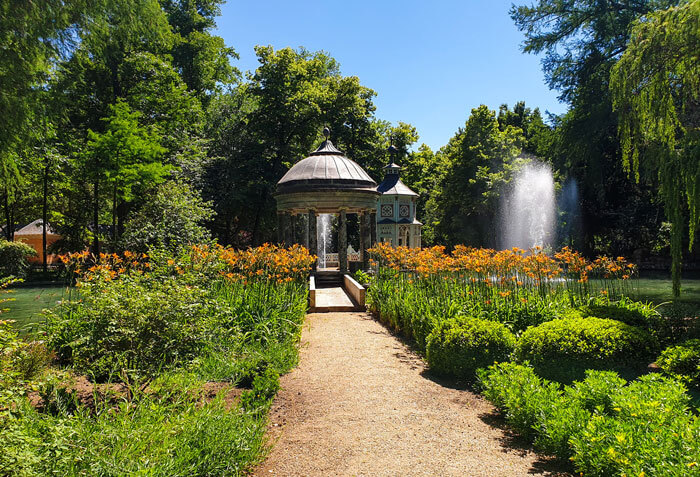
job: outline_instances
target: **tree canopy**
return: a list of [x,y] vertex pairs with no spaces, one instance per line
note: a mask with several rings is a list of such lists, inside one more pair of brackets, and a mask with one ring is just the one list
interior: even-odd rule
[[675,296],[680,295],[680,273],[684,206],[689,210],[689,246],[692,247],[700,217],[698,207],[700,203],[700,54],[700,1],[695,1],[650,14],[635,24],[629,44],[624,53],[612,70],[611,83],[615,107],[621,118],[619,127],[622,140],[622,158],[627,169],[633,171],[638,181],[640,167],[644,167],[658,175],[667,213],[672,225],[671,235],[672,269]]

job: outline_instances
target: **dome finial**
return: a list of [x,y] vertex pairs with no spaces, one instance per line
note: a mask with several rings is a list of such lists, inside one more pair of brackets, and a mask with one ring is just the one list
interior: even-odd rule
[[325,126],[323,130],[323,133],[326,139],[327,140],[328,140],[331,132],[329,127],[327,126]]

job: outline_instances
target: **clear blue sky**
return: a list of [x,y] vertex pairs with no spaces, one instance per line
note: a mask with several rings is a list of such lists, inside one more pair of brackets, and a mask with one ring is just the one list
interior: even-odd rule
[[521,53],[520,48],[523,38],[508,15],[511,2],[499,0],[421,0],[390,1],[348,0],[342,2],[297,0],[229,0],[222,8],[222,16],[217,19],[219,35],[240,54],[240,59],[234,63],[242,71],[254,70],[258,65],[253,49],[255,45],[271,45],[276,48],[303,46],[312,51],[325,50],[340,63],[342,75],[358,75],[362,84],[376,91],[376,117],[394,122],[403,121],[415,125],[422,141],[435,150],[444,145],[468,117],[471,109],[483,103],[496,110],[500,104],[525,100],[528,106],[558,114],[566,111],[566,106],[558,102],[556,91],[550,91],[545,84],[539,57]]

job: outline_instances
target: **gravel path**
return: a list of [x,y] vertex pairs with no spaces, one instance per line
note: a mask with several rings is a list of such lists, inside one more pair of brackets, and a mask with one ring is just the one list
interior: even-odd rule
[[304,332],[299,366],[281,379],[282,387],[271,409],[270,435],[274,445],[268,458],[256,471],[257,476],[483,476],[558,475],[554,466],[520,445],[500,427],[490,404],[471,392],[442,386],[428,377],[422,360],[370,316],[364,313],[308,314]]

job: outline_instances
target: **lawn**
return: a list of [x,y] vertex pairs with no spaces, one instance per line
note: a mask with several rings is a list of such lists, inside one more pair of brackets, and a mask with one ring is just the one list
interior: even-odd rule
[[41,310],[52,307],[65,296],[66,298],[69,292],[66,287],[58,285],[51,285],[49,286],[24,286],[13,288],[10,293],[3,296],[15,300],[4,304],[3,308],[8,308],[10,310],[2,313],[2,319],[16,320],[15,326],[21,330],[30,325],[40,322],[42,319]]
[[[650,301],[656,304],[672,300],[672,283],[670,279],[660,278],[640,278],[634,280],[633,288],[637,294],[633,298],[645,301]],[[700,279],[695,278],[693,279],[684,279],[681,284],[682,288],[680,301],[683,302],[693,304],[700,308]]]

